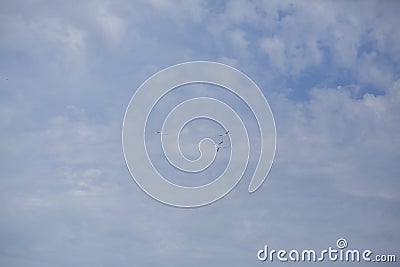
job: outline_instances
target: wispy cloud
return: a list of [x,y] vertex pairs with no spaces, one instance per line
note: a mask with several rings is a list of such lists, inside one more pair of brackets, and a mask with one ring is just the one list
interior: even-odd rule
[[[124,266],[141,265],[203,266],[208,265],[251,266],[256,264],[256,251],[267,241],[288,249],[298,246],[326,246],[344,234],[352,244],[394,252],[399,242],[399,140],[400,90],[399,84],[400,33],[397,29],[399,5],[394,1],[288,3],[280,1],[240,2],[171,1],[146,2],[110,1],[72,3],[3,1],[0,5],[0,76],[9,78],[0,80],[0,212],[0,265],[57,266],[117,265]],[[189,60],[214,60],[233,65],[251,77],[263,90],[275,116],[278,143],[275,163],[264,185],[255,194],[247,195],[248,174],[226,198],[200,209],[177,209],[165,206],[148,197],[131,179],[122,155],[121,130],[124,111],[136,88],[151,75],[167,66]],[[253,119],[239,102],[226,95],[204,90],[192,90],[195,97],[203,94],[226,100],[248,121]],[[189,91],[174,96],[154,114],[156,127],[164,115],[181,100],[191,96]],[[196,156],[199,136],[192,139],[183,134],[182,139],[185,153]],[[186,130],[200,129],[217,134],[221,129],[214,125],[199,125]]]

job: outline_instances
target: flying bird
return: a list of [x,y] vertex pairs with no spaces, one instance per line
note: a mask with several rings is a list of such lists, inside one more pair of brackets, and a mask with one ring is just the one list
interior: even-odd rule
[[221,134],[218,135],[221,136],[229,135],[229,131],[228,129],[225,133]]
[[225,148],[226,147],[220,145],[224,142],[222,141],[217,144],[216,145],[216,146],[217,151],[218,153],[221,148]]
[[156,131],[157,134],[164,135],[168,135],[168,133],[165,133],[160,131]]

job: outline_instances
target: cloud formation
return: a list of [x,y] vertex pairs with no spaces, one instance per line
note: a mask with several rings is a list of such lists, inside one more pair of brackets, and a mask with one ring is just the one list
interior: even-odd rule
[[[250,2],[238,1],[139,1],[33,2],[13,1],[0,3],[0,156],[0,266],[86,266],[90,265],[147,266],[164,265],[189,266],[257,266],[256,251],[266,243],[285,248],[325,248],[342,236],[346,236],[352,247],[366,247],[387,253],[395,253],[399,243],[399,170],[400,62],[399,4],[395,1],[338,2],[334,1],[297,2],[267,1]],[[261,87],[274,113],[278,137],[277,155],[271,173],[262,187],[254,194],[248,195],[246,178],[227,196],[213,205],[194,210],[176,209],[162,205],[145,195],[131,179],[124,162],[121,145],[121,126],[126,106],[137,87],[151,75],[167,66],[190,60],[213,60],[230,64],[247,74]],[[194,140],[187,139],[188,152]]]

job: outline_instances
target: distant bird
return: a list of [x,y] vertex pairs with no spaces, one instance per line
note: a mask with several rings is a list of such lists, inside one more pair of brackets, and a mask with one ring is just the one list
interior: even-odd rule
[[164,133],[160,131],[156,131],[157,134],[164,135],[168,135],[168,133]]
[[221,134],[218,135],[221,136],[229,135],[229,131],[228,129],[225,133]]
[[217,151],[218,153],[221,148],[225,148],[226,147],[220,145],[224,142],[222,141],[217,144],[216,145],[216,146]]

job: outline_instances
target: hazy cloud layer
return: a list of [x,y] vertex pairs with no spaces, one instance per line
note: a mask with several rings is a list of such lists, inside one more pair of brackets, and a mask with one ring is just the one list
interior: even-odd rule
[[[256,252],[267,243],[277,249],[324,249],[335,244],[338,237],[346,237],[351,248],[369,249],[382,253],[398,253],[400,238],[399,126],[400,108],[400,33],[397,29],[400,6],[397,1],[329,2],[247,1],[88,1],[75,3],[47,1],[3,1],[0,5],[0,170],[0,265],[5,266],[185,266],[257,266]],[[136,88],[151,75],[168,66],[188,60],[209,60],[227,63],[243,71],[260,86],[269,102],[275,117],[278,141],[275,163],[267,180],[255,194],[247,195],[249,177],[245,177],[234,191],[215,204],[199,209],[177,209],[160,204],[144,194],[131,179],[122,156],[121,129],[125,109]]]

